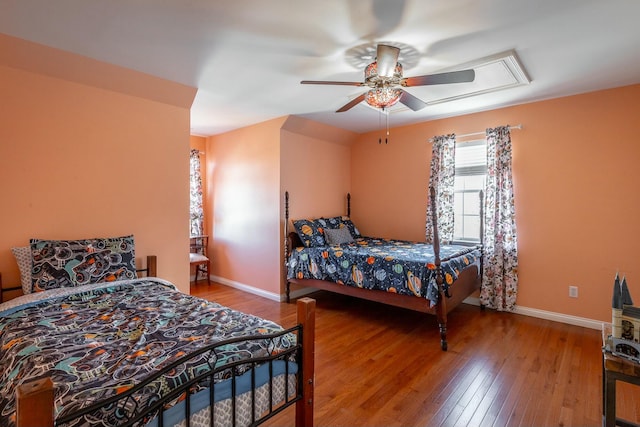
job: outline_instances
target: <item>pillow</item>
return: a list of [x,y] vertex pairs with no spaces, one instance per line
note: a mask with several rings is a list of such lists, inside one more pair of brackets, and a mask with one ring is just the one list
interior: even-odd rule
[[324,227],[316,221],[307,219],[293,221],[294,227],[302,242],[305,247],[322,246],[326,245],[324,237]]
[[345,227],[334,229],[325,229],[325,237],[327,244],[332,245],[336,245],[340,244],[353,242],[354,240],[348,228],[345,225]]
[[332,228],[334,229],[343,227],[343,226],[348,228],[353,238],[362,237],[359,231],[355,225],[348,216],[336,216],[338,217],[326,218],[321,218],[320,220],[324,221],[326,225],[324,226],[327,228]]
[[18,247],[10,248],[16,260],[20,273],[21,282],[22,290],[25,295],[31,293],[32,289],[31,264],[31,249],[27,246],[22,247]]
[[343,216],[341,220],[344,225],[349,229],[353,237],[361,237],[361,234],[355,225],[349,217],[345,216]]
[[134,241],[133,235],[113,238],[102,238],[75,240],[52,240],[30,239],[32,262],[32,287],[34,292],[63,287],[73,287],[86,284],[136,278],[136,274]]

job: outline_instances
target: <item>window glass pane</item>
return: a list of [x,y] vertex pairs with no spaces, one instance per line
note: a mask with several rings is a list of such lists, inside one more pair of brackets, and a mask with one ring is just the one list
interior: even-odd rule
[[464,208],[463,215],[479,215],[480,213],[479,192],[466,192],[462,194],[464,202]]
[[484,188],[485,175],[483,174],[481,175],[455,176],[454,191],[473,190],[479,191]]
[[464,177],[464,182],[465,182],[464,186],[466,190],[481,190],[484,188],[485,174],[480,175],[473,175]]
[[477,216],[464,216],[464,239],[474,239],[479,240],[480,232],[480,218]]
[[486,166],[486,145],[483,140],[481,143],[472,142],[468,143],[460,143],[456,145],[455,160],[455,168],[462,168],[476,166]]
[[454,213],[458,214],[462,214],[463,212],[463,205],[464,199],[461,197],[457,197],[457,194],[455,194],[454,197]]
[[479,192],[484,189],[486,174],[486,142],[482,140],[474,141],[456,144],[455,160],[456,164],[454,191],[454,239],[480,241],[480,205]]
[[460,237],[458,236],[462,236],[463,232],[463,220],[462,216],[458,215],[455,215],[454,222],[454,239],[459,239]]

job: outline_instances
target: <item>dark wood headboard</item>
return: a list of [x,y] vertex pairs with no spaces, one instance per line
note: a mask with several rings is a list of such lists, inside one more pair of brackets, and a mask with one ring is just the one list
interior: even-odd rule
[[292,253],[291,252],[294,248],[303,246],[303,244],[297,232],[293,231],[288,233],[287,238],[288,253]]
[[[285,190],[285,221],[284,225],[285,237],[285,262],[291,252],[292,248],[303,246],[302,242],[299,237],[295,231],[288,231],[290,218],[289,213],[289,192]],[[346,193],[346,201],[347,205],[346,209],[348,218],[351,214],[351,197],[350,193]]]
[[[290,303],[290,283],[287,277],[287,265],[289,257],[293,249],[304,246],[299,236],[295,230],[290,232],[289,229],[289,223],[290,219],[289,208],[290,203],[289,198],[289,192],[285,190],[284,199],[285,214],[284,229],[284,246],[283,250],[284,254],[284,260],[283,273],[286,290],[286,301]],[[350,193],[346,193],[347,210],[347,216],[351,216],[351,197]]]
[[2,283],[2,276],[0,272],[0,303],[6,300],[12,299],[22,295],[22,287],[18,286],[4,287]]

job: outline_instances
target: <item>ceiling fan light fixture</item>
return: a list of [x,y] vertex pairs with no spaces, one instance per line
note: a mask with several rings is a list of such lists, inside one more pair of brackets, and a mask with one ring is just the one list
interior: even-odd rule
[[375,108],[384,109],[390,107],[394,105],[399,101],[401,96],[403,92],[401,89],[395,89],[391,87],[380,87],[369,90],[365,95],[365,100],[367,104]]
[[364,73],[365,77],[365,82],[368,84],[374,84],[378,81],[383,79],[390,80],[394,80],[399,81],[403,76],[403,68],[401,63],[397,62],[393,72],[393,76],[389,78],[380,77],[378,73],[378,65],[376,60],[368,65],[365,69]]

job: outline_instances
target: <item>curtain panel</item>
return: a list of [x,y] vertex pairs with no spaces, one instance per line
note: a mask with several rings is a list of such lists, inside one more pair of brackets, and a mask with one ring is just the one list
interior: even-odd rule
[[515,309],[518,278],[517,236],[515,218],[515,210],[512,175],[512,149],[509,126],[504,126],[486,130],[487,152],[487,178],[484,199],[484,223],[483,242],[484,246],[482,286],[480,296],[480,302],[487,307],[501,311],[511,311]]
[[[434,187],[436,191],[437,209],[436,215],[437,220],[439,235],[441,243],[446,244],[450,243],[453,239],[454,229],[454,207],[455,153],[455,134],[433,137],[429,186]],[[426,227],[426,243],[433,243],[432,207],[430,202],[427,203]],[[427,200],[429,200],[429,190],[427,187]]]
[[203,222],[204,218],[203,203],[203,193],[202,184],[200,155],[199,150],[193,148],[190,152],[190,235],[195,236],[204,234],[204,226]]

